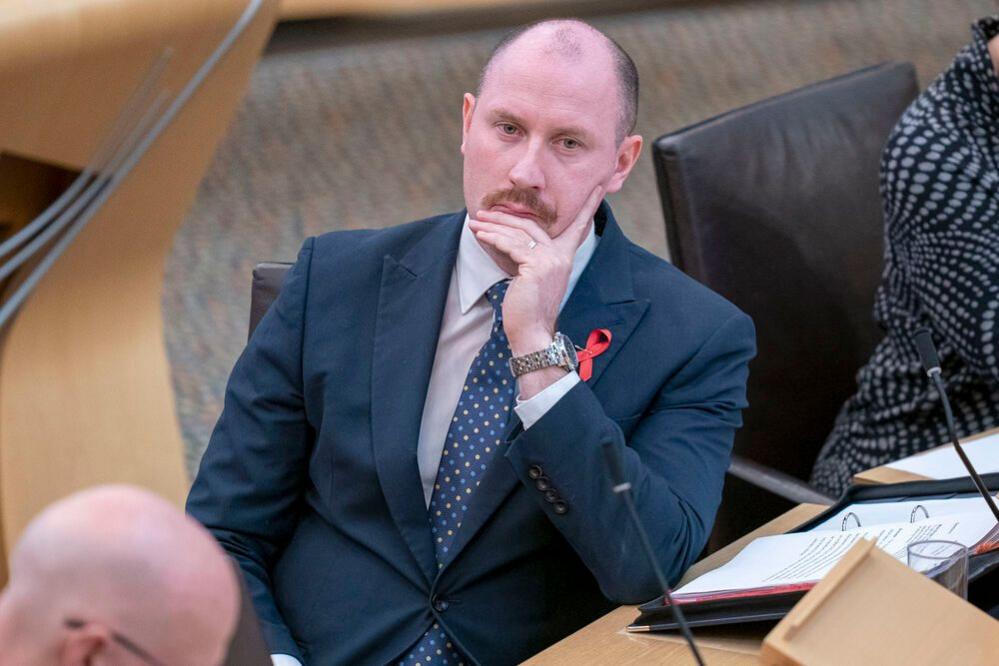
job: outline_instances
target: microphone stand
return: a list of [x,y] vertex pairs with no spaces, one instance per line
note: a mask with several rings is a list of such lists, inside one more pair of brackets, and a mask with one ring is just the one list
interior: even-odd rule
[[698,665],[704,666],[704,662],[694,640],[692,633],[681,609],[673,600],[670,588],[662,571],[648,537],[635,507],[630,484],[625,477],[621,460],[613,442],[606,441],[602,445],[603,451],[613,486],[614,493],[622,496],[638,533],[644,551],[652,567],[664,594],[664,598],[670,606],[673,615]]
[[942,377],[942,371],[940,365],[939,358],[928,327],[921,327],[914,332],[913,337],[925,371],[934,384],[941,398],[945,414],[945,418],[952,444],[977,488],[998,522],[999,522],[999,511],[991,494],[964,451],[958,439],[952,410]]

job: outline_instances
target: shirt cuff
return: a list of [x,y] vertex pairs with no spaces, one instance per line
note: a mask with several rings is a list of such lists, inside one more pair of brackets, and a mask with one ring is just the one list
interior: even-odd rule
[[271,659],[274,666],[303,666],[296,658],[286,654],[272,654]]
[[571,371],[529,399],[522,401],[517,397],[514,409],[522,424],[523,428],[527,430],[538,421],[566,394],[581,380],[576,371]]

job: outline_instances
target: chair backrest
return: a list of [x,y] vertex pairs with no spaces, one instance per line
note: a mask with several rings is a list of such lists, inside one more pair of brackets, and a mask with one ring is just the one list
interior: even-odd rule
[[281,262],[263,262],[255,266],[252,277],[250,315],[248,337],[252,336],[253,332],[279,293],[292,264]]
[[[824,81],[727,113],[657,139],[652,149],[671,255],[676,266],[718,292],[752,316],[757,328],[758,356],[751,365],[748,390],[750,404],[743,429],[736,436],[735,453],[805,480],[844,400],[856,390],[855,375],[883,334],[873,322],[872,307],[883,264],[883,215],[879,192],[880,153],[895,122],[919,92],[914,69],[909,63],[887,63]],[[723,543],[787,507],[730,479],[712,543]]]
[[251,597],[246,586],[242,572],[237,565],[233,562],[237,575],[237,579],[240,590],[240,610],[236,628],[232,637],[223,666],[271,666],[272,662],[269,650],[263,636]]
[[746,425],[737,437],[737,452],[805,479],[842,403],[855,389],[855,374],[882,335],[872,319],[873,300],[882,269],[883,218],[879,192],[880,153],[893,125],[918,92],[914,68],[908,63],[888,63],[851,73],[748,106],[657,139],[653,152],[673,263],[745,310],[756,322],[759,350],[749,378],[750,409],[745,414]]

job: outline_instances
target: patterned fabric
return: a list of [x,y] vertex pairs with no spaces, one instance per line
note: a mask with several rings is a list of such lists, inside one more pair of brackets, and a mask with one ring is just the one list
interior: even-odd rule
[[443,665],[458,666],[463,666],[466,662],[437,622],[430,628],[410,651],[398,661],[398,666],[411,666],[431,664],[433,666]]
[[[472,362],[447,435],[429,508],[429,517],[439,569],[448,561],[450,548],[462,523],[462,518],[474,496],[483,474],[496,453],[502,440],[514,393],[515,382],[508,368],[509,346],[503,327],[501,305],[510,281],[504,280],[490,287],[486,295],[496,314],[490,336]],[[400,666],[411,666],[417,664],[463,664],[465,659],[449,640],[445,633],[436,622],[399,662]]]
[[999,32],[999,16],[973,24],[973,42],[960,52],[951,66],[907,109],[890,136],[882,156],[882,193],[886,216],[885,271],[875,302],[875,317],[887,333],[858,377],[858,391],[844,406],[813,470],[812,483],[825,492],[838,494],[847,487],[853,474],[943,443],[948,437],[939,397],[923,371],[910,334],[923,323],[932,327],[960,437],[999,426],[999,359],[995,327],[999,314],[999,81],[986,43]]

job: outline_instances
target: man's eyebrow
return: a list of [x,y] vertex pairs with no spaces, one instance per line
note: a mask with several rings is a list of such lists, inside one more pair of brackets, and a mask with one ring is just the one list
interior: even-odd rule
[[584,128],[577,126],[565,126],[554,129],[554,133],[560,135],[567,135],[584,138],[589,138],[589,132]]
[[[580,126],[568,125],[555,128],[552,133],[556,135],[570,135],[584,138],[588,138],[590,134],[587,130]],[[498,108],[490,111],[490,115],[493,119],[509,121],[519,124],[523,124],[519,116],[515,113],[506,109]]]
[[518,123],[522,122],[519,116],[513,112],[502,108],[497,108],[490,111],[490,116],[495,119],[512,121]]

